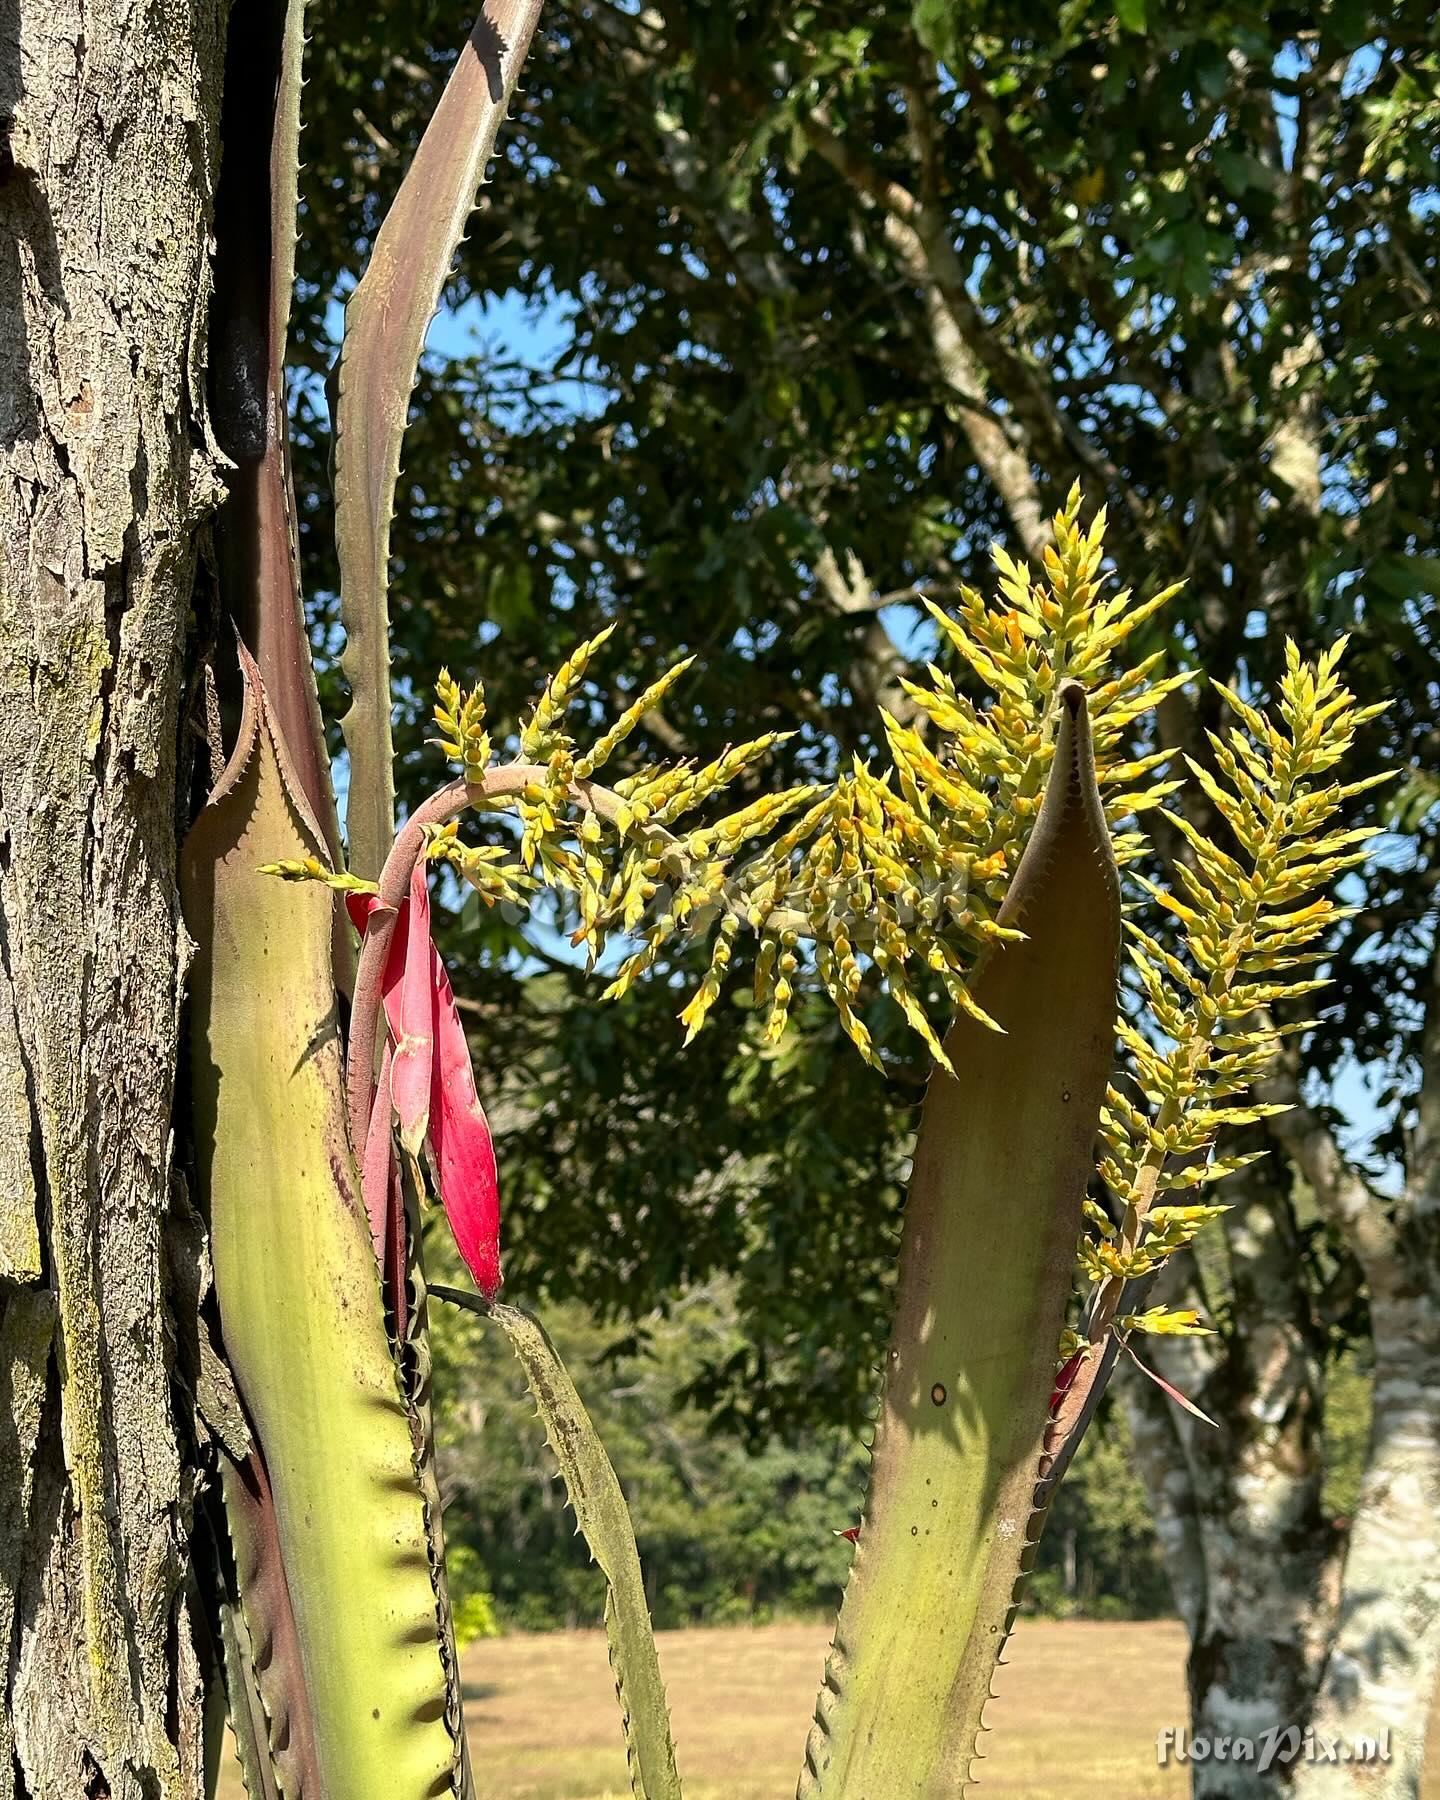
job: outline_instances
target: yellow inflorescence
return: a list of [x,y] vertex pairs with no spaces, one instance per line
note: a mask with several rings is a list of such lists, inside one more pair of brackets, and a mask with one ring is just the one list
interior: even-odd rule
[[[1128,1056],[1128,1072],[1111,1086],[1102,1120],[1101,1177],[1122,1210],[1118,1226],[1094,1208],[1096,1235],[1081,1242],[1080,1268],[1095,1283],[1116,1283],[1151,1272],[1225,1209],[1217,1206],[1155,1204],[1162,1195],[1217,1183],[1255,1160],[1255,1154],[1216,1156],[1213,1146],[1220,1131],[1249,1124],[1286,1109],[1242,1099],[1271,1065],[1284,1036],[1306,1030],[1314,1020],[1277,1017],[1326,983],[1312,973],[1335,923],[1347,915],[1323,890],[1364,859],[1372,830],[1334,824],[1342,805],[1383,778],[1344,784],[1331,778],[1359,727],[1384,709],[1359,706],[1338,678],[1344,639],[1309,666],[1290,644],[1275,718],[1263,714],[1232,688],[1216,687],[1238,723],[1209,739],[1219,777],[1187,757],[1191,772],[1234,844],[1222,848],[1174,810],[1162,810],[1190,853],[1175,865],[1175,891],[1135,878],[1175,928],[1170,946],[1132,921],[1130,955],[1144,1000],[1145,1030],[1123,1018],[1118,1031]],[[1184,1334],[1201,1329],[1194,1315],[1157,1309],[1115,1321],[1123,1329]]]
[[[1107,816],[1119,829],[1178,785],[1156,779],[1164,754],[1131,755],[1136,722],[1184,677],[1156,675],[1158,657],[1127,668],[1121,654],[1129,635],[1168,599],[1101,594],[1104,516],[1082,529],[1076,492],[1055,520],[1055,544],[1038,579],[997,550],[999,603],[964,588],[957,619],[932,609],[944,639],[989,698],[962,693],[949,672],[932,666],[927,684],[907,683],[915,721],[880,715],[889,768],[877,772],[858,760],[834,782],[759,795],[720,817],[699,817],[783,739],[774,732],[730,748],[703,766],[689,760],[647,766],[601,790],[593,779],[692,663],[687,657],[642,691],[588,750],[573,741],[566,717],[613,626],[581,645],[546,684],[519,732],[520,759],[537,771],[522,792],[500,803],[519,819],[519,844],[472,848],[450,827],[428,833],[427,855],[454,868],[488,903],[519,902],[541,885],[572,893],[579,916],[573,939],[595,957],[617,935],[636,942],[606,991],[621,996],[677,940],[710,940],[710,968],[681,1014],[689,1036],[699,1030],[724,989],[742,926],[758,936],[753,987],[765,1044],[779,1043],[802,977],[813,974],[860,1053],[879,1064],[870,1015],[877,994],[886,994],[943,1067],[942,1021],[926,1011],[934,994],[989,1024],[968,990],[975,960],[988,943],[1010,935],[995,917],[1038,810],[1054,748],[1054,706],[1061,683],[1078,678],[1090,689],[1092,725]],[[434,715],[442,749],[477,789],[492,755],[481,688],[464,689],[442,670]],[[1139,836],[1120,832],[1121,858],[1138,853]]]
[[443,735],[437,742],[449,759],[459,764],[467,782],[477,785],[490,761],[490,739],[484,729],[485,707],[483,685],[477,681],[473,689],[463,693],[447,669],[442,669],[436,685],[437,701],[433,716]]
[[[519,730],[520,760],[535,772],[520,794],[474,806],[517,816],[518,844],[468,847],[453,824],[427,833],[427,856],[452,866],[488,904],[522,902],[543,885],[571,893],[579,919],[572,938],[595,958],[614,936],[634,944],[605,993],[618,997],[677,941],[709,941],[710,967],[681,1013],[689,1041],[723,995],[742,930],[756,935],[752,990],[764,1045],[780,1042],[798,990],[813,975],[860,1053],[878,1065],[875,1000],[886,994],[941,1067],[943,1021],[926,1010],[934,993],[988,1024],[968,988],[978,954],[1007,932],[996,917],[1035,820],[1054,754],[1057,694],[1069,680],[1085,686],[1102,803],[1122,867],[1148,853],[1141,822],[1156,809],[1187,847],[1169,891],[1134,875],[1154,907],[1153,930],[1128,922],[1143,1021],[1118,1020],[1128,1071],[1109,1089],[1100,1175],[1121,1209],[1118,1222],[1092,1202],[1078,1267],[1107,1296],[1183,1247],[1224,1208],[1168,1202],[1245,1167],[1250,1155],[1214,1155],[1216,1134],[1276,1109],[1237,1102],[1271,1062],[1280,1038],[1307,1025],[1273,1013],[1321,984],[1308,971],[1341,912],[1323,891],[1363,857],[1368,831],[1338,828],[1338,809],[1371,783],[1340,784],[1329,778],[1359,726],[1379,709],[1358,707],[1336,675],[1343,643],[1309,667],[1290,646],[1275,719],[1223,687],[1235,726],[1210,738],[1215,770],[1185,761],[1232,845],[1218,845],[1167,804],[1181,786],[1166,751],[1147,747],[1144,717],[1190,676],[1163,672],[1163,650],[1128,662],[1130,640],[1176,593],[1106,592],[1102,577],[1104,512],[1083,528],[1078,491],[1071,491],[1037,575],[996,548],[997,598],[963,587],[955,614],[929,609],[955,664],[903,685],[914,711],[908,723],[881,712],[886,768],[855,761],[837,780],[750,797],[727,815],[700,816],[783,739],[771,732],[708,761],[647,765],[602,789],[594,778],[692,664],[688,656],[640,692],[588,750],[574,742],[566,718],[612,625],[579,647],[548,682]],[[440,673],[435,711],[440,746],[477,791],[492,760],[483,693]],[[1185,1334],[1204,1329],[1188,1310],[1128,1313],[1108,1315],[1119,1330]],[[274,871],[358,886],[315,865]]]
[[317,881],[337,892],[376,893],[377,883],[342,872],[336,872],[314,857],[294,860],[284,860],[260,866],[259,872],[290,881]]

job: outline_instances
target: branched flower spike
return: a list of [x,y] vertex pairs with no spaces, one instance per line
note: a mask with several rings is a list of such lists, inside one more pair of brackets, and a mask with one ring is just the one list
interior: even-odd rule
[[1177,927],[1173,948],[1132,921],[1130,954],[1151,1025],[1148,1032],[1123,1017],[1119,1029],[1131,1065],[1125,1077],[1111,1084],[1102,1123],[1105,1152],[1098,1172],[1122,1208],[1118,1226],[1096,1205],[1088,1211],[1095,1232],[1081,1243],[1080,1267],[1096,1288],[1087,1333],[1092,1346],[1111,1328],[1185,1335],[1205,1329],[1194,1313],[1161,1309],[1116,1316],[1125,1282],[1152,1272],[1225,1208],[1201,1203],[1170,1203],[1164,1197],[1206,1187],[1241,1169],[1259,1153],[1215,1155],[1216,1134],[1285,1110],[1242,1098],[1271,1064],[1283,1038],[1315,1024],[1296,1010],[1326,980],[1314,974],[1335,923],[1348,915],[1324,890],[1364,859],[1372,828],[1335,825],[1341,806],[1384,777],[1346,784],[1329,779],[1360,726],[1384,709],[1359,706],[1337,677],[1344,639],[1310,667],[1289,644],[1275,720],[1253,707],[1232,687],[1217,688],[1237,722],[1226,734],[1209,734],[1219,777],[1192,760],[1191,773],[1228,829],[1231,849],[1212,842],[1176,811],[1164,813],[1194,857],[1176,866],[1173,892],[1136,878]]
[[[456,766],[476,809],[508,808],[520,823],[519,846],[465,844],[454,818],[427,829],[426,855],[453,867],[487,903],[518,903],[544,884],[572,895],[580,918],[573,937],[596,960],[610,936],[640,938],[606,991],[617,998],[680,942],[710,940],[710,967],[680,1016],[693,1037],[721,996],[742,930],[757,935],[754,988],[767,1044],[782,1037],[799,981],[813,973],[862,1056],[880,1062],[866,1014],[886,994],[942,1067],[941,1020],[926,1011],[936,987],[952,1009],[978,1017],[968,978],[982,950],[1010,935],[995,918],[1031,832],[1054,752],[1056,697],[1065,681],[1087,687],[1098,779],[1120,862],[1134,861],[1145,845],[1133,822],[1180,785],[1157,777],[1166,753],[1134,750],[1145,714],[1186,677],[1157,674],[1162,652],[1127,666],[1126,643],[1175,590],[1137,602],[1129,592],[1102,594],[1104,512],[1083,529],[1077,490],[1054,520],[1055,541],[1038,580],[997,549],[998,602],[963,588],[958,618],[930,609],[975,698],[938,666],[906,689],[930,722],[927,736],[881,714],[889,767],[878,772],[859,760],[831,786],[804,785],[761,796],[718,818],[695,820],[781,739],[774,733],[729,748],[703,766],[690,761],[647,766],[603,789],[593,779],[691,665],[686,657],[643,690],[588,750],[575,743],[566,718],[613,626],[578,647],[545,686],[520,731],[521,764],[494,765],[481,688],[462,689],[446,669],[436,683],[438,744]],[[498,800],[486,795],[486,774],[504,767],[515,777]]]
[[[574,941],[597,960],[610,938],[629,940],[607,995],[618,996],[677,947],[709,945],[708,968],[680,1014],[688,1043],[723,999],[746,931],[754,935],[755,1030],[775,1045],[802,985],[820,989],[860,1054],[883,1068],[886,996],[947,1076],[930,1083],[921,1118],[874,1476],[800,1792],[820,1800],[895,1781],[914,1799],[961,1785],[1048,1501],[1118,1354],[1136,1333],[1191,1335],[1207,1328],[1192,1309],[1145,1305],[1142,1281],[1225,1210],[1194,1195],[1252,1159],[1214,1151],[1218,1134],[1279,1109],[1244,1098],[1298,1017],[1340,909],[1324,890],[1363,859],[1369,832],[1337,821],[1370,782],[1340,784],[1333,773],[1357,729],[1379,709],[1359,707],[1337,677],[1342,645],[1308,667],[1290,646],[1275,718],[1221,688],[1235,725],[1210,739],[1215,769],[1188,765],[1227,837],[1217,845],[1166,803],[1181,785],[1146,716],[1188,677],[1161,673],[1162,651],[1128,662],[1129,643],[1169,599],[1103,591],[1103,512],[1085,529],[1072,492],[1037,577],[997,550],[998,597],[963,589],[955,617],[932,608],[945,658],[908,687],[919,724],[882,714],[877,765],[857,759],[834,780],[722,802],[781,739],[771,732],[700,761],[647,765],[604,787],[596,778],[686,670],[688,658],[639,691],[587,749],[569,725],[608,627],[568,657],[518,728],[519,760],[496,763],[481,693],[441,671],[433,716],[458,778],[427,799],[395,839],[375,887],[303,859],[271,864],[271,873],[340,886],[363,937],[345,1079],[350,1141],[364,1145],[363,1192],[398,1323],[404,1306],[392,1125],[412,1159],[422,1147],[466,1261],[488,1303],[499,1289],[496,1163],[450,986],[428,932],[427,864],[446,863],[489,904],[520,902],[544,885],[570,897]],[[1171,891],[1134,877],[1173,928],[1128,924],[1137,1012],[1117,1024],[1129,1070],[1109,1083],[1121,912],[1118,870],[1147,854],[1143,818],[1156,808],[1187,846]],[[511,1309],[497,1308],[559,1420],[566,1445],[591,1431],[543,1343]],[[643,1595],[617,1489],[601,1457],[585,1479],[608,1498],[588,1529],[616,1548],[611,1590]],[[642,1688],[655,1672],[642,1608],[615,1604],[611,1646]],[[679,1791],[662,1700],[635,1738],[656,1793]],[[1091,1303],[1053,1371],[1078,1235]],[[459,835],[462,813],[510,815],[504,841],[473,845]],[[1097,1127],[1119,1221],[1086,1195]],[[974,1233],[987,1208],[1002,1256],[976,1273]],[[933,1414],[954,1401],[953,1424],[937,1433]],[[944,1532],[916,1524],[944,1506]]]
[[[495,765],[479,685],[467,691],[442,670],[434,716],[464,791],[422,831],[424,857],[450,865],[490,904],[521,901],[543,884],[572,894],[580,919],[573,935],[595,960],[613,934],[640,938],[605,992],[617,998],[678,942],[709,940],[709,968],[680,1014],[689,1041],[722,995],[742,931],[755,933],[754,994],[767,1044],[782,1036],[799,982],[812,973],[862,1056],[881,1063],[864,1011],[886,993],[941,1067],[949,1062],[924,998],[936,981],[955,1011],[992,1025],[970,994],[970,974],[986,945],[1018,936],[996,917],[1033,828],[1055,753],[1057,696],[1069,682],[1086,688],[1097,781],[1118,864],[1133,864],[1148,848],[1139,822],[1157,807],[1194,854],[1171,893],[1135,877],[1180,929],[1173,947],[1131,922],[1131,954],[1149,1026],[1122,1017],[1117,1028],[1133,1067],[1107,1094],[1101,1176],[1122,1205],[1119,1225],[1092,1201],[1078,1263],[1093,1289],[1084,1340],[1092,1349],[1113,1332],[1191,1333],[1205,1328],[1189,1311],[1120,1310],[1125,1283],[1154,1270],[1224,1209],[1164,1198],[1224,1178],[1251,1157],[1213,1154],[1218,1131],[1262,1118],[1270,1108],[1232,1104],[1267,1066],[1279,1038],[1308,1023],[1271,1014],[1322,983],[1306,976],[1340,910],[1315,892],[1362,859],[1369,831],[1335,829],[1337,809],[1371,783],[1341,786],[1325,780],[1373,709],[1358,708],[1336,674],[1343,643],[1309,669],[1290,646],[1276,724],[1229,688],[1221,691],[1238,724],[1210,740],[1219,776],[1191,761],[1190,770],[1234,838],[1234,853],[1212,844],[1166,802],[1182,784],[1144,737],[1144,716],[1188,677],[1160,672],[1163,651],[1126,663],[1127,642],[1171,597],[1102,593],[1104,513],[1082,528],[1076,491],[1057,516],[1039,580],[997,549],[998,601],[964,587],[956,618],[930,609],[975,698],[938,664],[906,690],[930,723],[927,735],[881,714],[890,767],[878,773],[859,760],[831,786],[805,785],[761,796],[707,823],[692,819],[771,750],[776,733],[729,748],[709,762],[650,765],[604,789],[593,778],[686,671],[688,657],[645,688],[587,751],[571,737],[566,718],[611,627],[579,647],[548,682],[520,731],[521,763]],[[520,824],[519,847],[463,843],[456,815],[466,807],[511,810]],[[272,872],[368,888],[299,863]],[[1066,1378],[1067,1407],[1079,1405],[1089,1381]]]

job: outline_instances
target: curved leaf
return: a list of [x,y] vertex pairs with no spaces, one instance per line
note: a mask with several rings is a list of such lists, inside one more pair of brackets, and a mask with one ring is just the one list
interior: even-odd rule
[[[191,1041],[197,1161],[208,1213],[221,1337],[270,1488],[265,1535],[254,1537],[231,1470],[226,1481],[243,1608],[286,1800],[424,1800],[451,1789],[453,1752],[439,1624],[412,1433],[384,1326],[377,1265],[344,1121],[337,1009],[330,962],[331,896],[320,885],[292,888],[259,872],[268,861],[323,855],[322,836],[294,780],[255,666],[242,650],[246,702],[238,746],[182,854],[182,906],[197,949],[192,978]],[[302,1728],[314,1748],[300,1753]]]
[[290,753],[295,776],[334,856],[340,847],[337,816],[300,591],[296,514],[290,467],[286,383],[287,337],[294,281],[305,0],[274,0],[235,19],[228,36],[222,136],[225,146],[217,204],[217,267],[211,317],[214,415],[221,444],[235,464],[218,524],[223,602],[253,649],[274,719]]
[[995,947],[974,984],[974,1000],[1003,1028],[1000,1034],[962,1016],[945,1039],[954,1075],[934,1071],[924,1104],[905,1216],[898,1299],[866,1507],[799,1786],[801,1798],[933,1800],[963,1792],[990,1684],[1042,1521],[1035,1509],[1060,1334],[1101,1104],[1111,1067],[1119,940],[1119,885],[1095,782],[1083,692],[1072,684],[1062,696],[1056,757],[1041,811],[1000,918],[1027,937]]
[[390,524],[409,403],[421,349],[539,17],[540,0],[487,0],[376,239],[364,277],[349,300],[338,375],[334,478],[342,621],[347,636],[341,663],[353,700],[341,724],[352,761],[346,822],[352,870],[365,877],[377,876],[393,836],[393,785],[387,594]]
[[321,1780],[308,1692],[298,1674],[302,1661],[297,1625],[284,1568],[273,1494],[259,1454],[253,1447],[241,1462],[222,1452],[222,1490],[235,1572],[236,1602],[226,1599],[221,1614],[229,1709],[245,1790],[252,1800],[277,1800],[280,1794],[320,1793]]
[[681,1791],[666,1703],[631,1520],[620,1485],[597,1433],[552,1341],[539,1321],[524,1310],[436,1284],[429,1293],[496,1321],[505,1331],[521,1363],[580,1529],[607,1582],[606,1627],[621,1713],[634,1800],[680,1800]]

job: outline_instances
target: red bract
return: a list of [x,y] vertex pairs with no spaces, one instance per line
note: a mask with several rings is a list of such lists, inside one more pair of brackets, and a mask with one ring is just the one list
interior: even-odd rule
[[429,1139],[433,1159],[434,1177],[464,1259],[482,1292],[492,1300],[500,1285],[498,1178],[492,1138],[477,1092],[467,1042],[444,964],[431,948],[435,1030],[434,1081]]
[[1123,1335],[1119,1340],[1121,1346],[1140,1370],[1164,1392],[1168,1397],[1193,1417],[1215,1429],[1219,1429],[1215,1421],[1178,1389],[1142,1360],[1134,1351]]
[[1049,1405],[1050,1414],[1054,1415],[1084,1362],[1086,1350],[1082,1348],[1075,1351],[1064,1361],[1057,1373]]
[[403,1146],[413,1155],[418,1155],[428,1131],[435,1038],[435,988],[429,963],[438,961],[431,942],[429,901],[423,862],[417,862],[411,878],[407,918],[398,918],[395,943],[405,934],[395,1015],[390,1013],[388,993],[386,1001],[394,1047],[390,1089]]
[[[423,867],[416,867],[409,896],[400,906],[381,987],[393,1053],[388,1094],[382,1085],[376,1106],[395,1108],[403,1140],[412,1153],[427,1142],[433,1181],[464,1261],[484,1296],[493,1300],[500,1286],[498,1177],[490,1128],[478,1097],[466,1039],[446,970],[429,933],[429,905]],[[346,894],[351,919],[362,933],[378,901],[374,895]]]

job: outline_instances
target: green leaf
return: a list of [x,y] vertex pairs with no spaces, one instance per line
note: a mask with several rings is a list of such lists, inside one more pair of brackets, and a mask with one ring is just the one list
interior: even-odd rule
[[260,873],[262,863],[324,855],[321,833],[297,786],[255,666],[243,651],[244,711],[236,750],[183,848],[180,883],[185,921],[197,947],[192,974],[191,1049],[198,1173],[208,1220],[222,1342],[259,1454],[242,1465],[226,1461],[224,1486],[245,1621],[281,1788],[288,1800],[424,1800],[451,1789],[455,1749],[445,1723],[447,1692],[411,1429],[385,1330],[377,1266],[344,1125],[339,1024],[330,960],[332,896],[321,884],[282,884]]
[[1147,25],[1147,0],[1116,0],[1116,15],[1122,27],[1134,33],[1144,33]]
[[[300,122],[306,11],[304,0],[290,0],[249,22],[247,54],[226,88],[226,160],[220,195],[220,244],[212,328],[223,384],[244,398],[220,441],[237,463],[229,482],[230,494],[217,526],[223,604],[251,646],[266,686],[270,709],[288,746],[299,785],[322,827],[330,854],[338,854],[340,836],[301,593],[295,500],[290,468],[286,374],[289,323],[295,278]],[[253,199],[258,192],[268,206],[268,220]]]
[[1440,556],[1425,554],[1407,554],[1377,558],[1370,570],[1370,581],[1393,598],[1404,600],[1417,599],[1423,596],[1440,596]]
[[347,822],[351,868],[367,878],[377,876],[394,833],[388,593],[390,526],[411,393],[423,344],[535,29],[541,0],[490,0],[465,45],[398,194],[377,236],[366,272],[347,304],[335,416],[336,537],[346,644],[340,661],[353,698],[341,725],[352,760]]
[[953,0],[916,0],[912,14],[912,25],[916,36],[924,47],[941,62],[951,59],[954,48],[957,17]]
[[956,1075],[932,1074],[922,1116],[904,1222],[899,1289],[864,1519],[809,1742],[799,1799],[884,1795],[886,1800],[933,1800],[963,1792],[994,1669],[1043,1520],[1035,1509],[1059,1339],[1102,1100],[1111,1068],[1120,922],[1118,881],[1095,782],[1083,696],[1073,684],[1064,697],[1055,759],[1043,806],[999,919],[1027,936],[996,948],[973,985],[974,999],[1004,1028],[1002,1036],[962,1016],[945,1041]]
[[679,1800],[681,1792],[667,1708],[630,1515],[614,1469],[555,1346],[539,1321],[523,1309],[482,1299],[461,1290],[434,1285],[430,1294],[489,1318],[504,1329],[524,1371],[580,1529],[607,1582],[606,1629],[621,1711],[634,1800]]
[[[1196,84],[1206,99],[1221,100],[1229,90],[1231,79],[1229,64],[1224,53],[1213,43],[1203,41],[1196,46],[1193,63]],[[1142,1],[1141,25],[1134,29],[1143,29],[1143,0]]]

